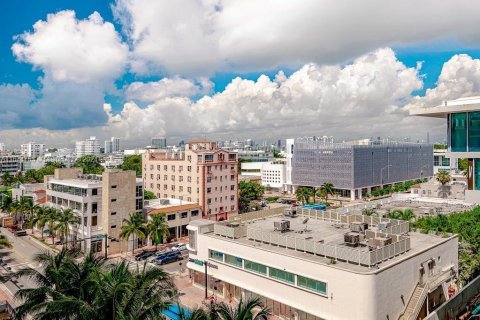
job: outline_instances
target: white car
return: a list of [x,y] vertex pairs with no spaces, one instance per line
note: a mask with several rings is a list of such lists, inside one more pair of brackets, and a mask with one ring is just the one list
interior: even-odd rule
[[183,251],[187,250],[186,244],[181,243],[176,245],[171,248],[173,252],[174,251]]

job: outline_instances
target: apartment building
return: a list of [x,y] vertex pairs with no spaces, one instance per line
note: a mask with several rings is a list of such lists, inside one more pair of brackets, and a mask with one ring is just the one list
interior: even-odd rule
[[202,218],[201,213],[201,207],[196,203],[174,199],[160,199],[145,200],[144,212],[150,220],[152,215],[159,214],[163,215],[169,229],[169,236],[164,239],[164,243],[170,239],[176,239],[188,236],[188,232],[187,227],[191,222]]
[[355,319],[360,320],[385,319],[422,319],[449,298],[448,290],[453,288],[458,272],[458,239],[456,235],[440,235],[409,232],[409,223],[405,221],[336,212],[326,212],[299,208],[295,211],[278,208],[242,214],[231,220],[218,222],[203,220],[193,221],[187,228],[189,232],[189,259],[187,266],[195,286],[207,289],[206,296],[216,295],[228,300],[236,300],[257,297],[280,319],[311,320]]
[[79,219],[80,223],[74,226],[70,226],[70,237],[85,251],[104,252],[105,245],[104,241],[108,241],[108,253],[113,254],[128,250],[137,245],[130,240],[113,241],[106,239],[105,235],[119,239],[123,219],[128,218],[131,213],[143,211],[143,179],[137,179],[134,171],[125,171],[114,169],[106,169],[102,175],[84,175],[81,168],[64,168],[55,170],[54,176],[47,176],[45,182],[47,199],[45,206],[54,207],[58,209],[69,208],[73,210]]
[[31,158],[35,159],[44,155],[45,151],[45,146],[44,144],[40,144],[33,142],[29,142],[21,145],[21,155],[24,157]]
[[160,198],[172,198],[200,204],[202,211],[202,216],[215,220],[224,219],[238,213],[238,167],[237,154],[218,148],[216,143],[208,140],[194,140],[187,143],[184,151],[165,150],[149,152],[142,154],[143,176],[145,189],[154,193]]
[[386,142],[363,140],[352,143],[325,143],[321,141],[312,141],[300,139],[296,139],[293,146],[292,169],[292,183],[296,186],[306,186],[317,187],[326,182],[332,183],[341,196],[348,197],[352,200],[363,197],[366,193],[370,193],[372,189],[406,181],[429,177],[433,176],[433,146],[424,144]]
[[96,137],[92,136],[90,138],[85,140],[86,141],[77,141],[75,146],[75,150],[76,156],[77,159],[85,155],[100,155],[100,147],[99,140],[96,139]]
[[151,141],[151,147],[155,149],[165,149],[167,146],[167,141],[165,137],[158,137],[156,138],[152,138]]
[[468,159],[468,188],[465,192],[465,201],[472,203],[480,203],[480,97],[468,97],[449,101],[444,101],[443,104],[435,107],[421,108],[415,110],[411,110],[410,114],[412,115],[446,119],[447,123],[447,151],[444,156],[452,161],[456,159]]
[[6,152],[7,151],[6,147],[4,143],[0,143],[0,152]]
[[16,155],[0,155],[0,173],[8,172],[11,175],[13,175],[20,171],[22,167],[21,164],[21,157]]
[[109,140],[104,141],[104,153],[115,153],[120,151],[120,139],[115,137],[111,137],[111,139]]

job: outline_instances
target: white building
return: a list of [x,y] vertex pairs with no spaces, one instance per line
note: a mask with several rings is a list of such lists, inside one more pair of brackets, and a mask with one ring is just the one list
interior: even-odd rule
[[278,159],[278,160],[267,162],[243,162],[241,165],[241,176],[247,177],[256,176],[261,178],[261,182],[262,186],[278,189],[282,191],[286,191],[286,163],[285,159]]
[[434,167],[433,165],[434,174],[437,174],[439,170],[454,171],[458,168],[458,159],[456,158],[447,158],[447,149],[434,149]]
[[294,150],[294,145],[295,139],[286,139],[286,146],[285,150],[286,156],[286,179],[287,191],[290,193],[295,193],[295,187],[293,186],[292,175],[293,166],[292,165]]
[[5,152],[6,150],[7,152],[6,147],[4,143],[0,143],[0,152]]
[[409,223],[405,221],[382,219],[360,215],[326,212],[297,208],[297,215],[284,215],[283,207],[243,214],[230,221],[216,222],[203,220],[193,221],[187,228],[189,232],[189,261],[186,266],[190,269],[194,285],[208,288],[208,295],[214,294],[229,299],[259,297],[274,314],[284,319],[352,319],[361,320],[384,319],[421,319],[448,298],[447,290],[458,272],[458,239],[456,235],[439,236],[409,231]]
[[64,164],[66,168],[72,167],[76,159],[73,149],[61,148],[56,151],[52,152],[45,153],[43,157],[44,162],[58,162]]
[[120,151],[120,139],[115,137],[111,137],[111,139],[104,142],[104,153],[115,153]]
[[21,155],[24,157],[33,158],[35,159],[44,155],[45,144],[40,144],[33,142],[29,142],[21,145]]
[[92,136],[84,141],[77,141],[76,144],[75,150],[77,159],[85,155],[99,155],[100,153],[100,146],[99,142],[96,138],[96,137]]

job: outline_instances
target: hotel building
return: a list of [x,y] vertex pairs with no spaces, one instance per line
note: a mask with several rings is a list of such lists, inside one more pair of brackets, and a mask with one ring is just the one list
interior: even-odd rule
[[216,143],[208,140],[196,140],[186,143],[184,151],[175,151],[167,150],[148,152],[142,155],[143,175],[145,189],[156,194],[158,198],[172,198],[199,204],[201,208],[203,217],[215,220],[225,219],[238,213],[238,169],[237,154],[218,148]]
[[336,212],[325,212],[298,208],[294,211],[280,208],[242,214],[229,221],[216,222],[205,220],[194,221],[187,227],[189,231],[189,260],[187,264],[194,285],[203,288],[207,287],[207,297],[214,294],[229,300],[238,300],[258,296],[276,317],[293,320],[344,319],[368,320],[377,319],[422,319],[449,297],[448,292],[458,272],[458,238],[454,235],[438,235],[409,232],[409,223],[405,221]]
[[435,107],[421,108],[410,111],[411,115],[446,119],[447,123],[447,153],[444,155],[452,160],[461,159],[468,159],[468,189],[465,193],[465,201],[472,203],[480,203],[480,97],[469,97],[448,101],[444,101],[443,104]]

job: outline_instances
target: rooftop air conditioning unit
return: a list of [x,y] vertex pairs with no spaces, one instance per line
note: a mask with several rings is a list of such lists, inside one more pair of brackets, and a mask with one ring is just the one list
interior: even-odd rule
[[383,221],[385,222],[380,222],[378,225],[378,230],[382,232],[385,232],[387,228],[391,227],[391,222]]
[[367,223],[359,222],[354,222],[350,224],[350,228],[352,232],[364,233],[368,228],[368,224]]
[[285,208],[284,213],[285,216],[292,217],[296,217],[297,213],[297,208],[295,207],[291,207],[289,208]]
[[345,233],[344,236],[344,241],[346,245],[352,247],[356,247],[359,245],[360,241],[360,235],[356,233]]
[[275,231],[279,231],[283,233],[289,230],[290,228],[290,221],[286,220],[283,220],[279,221],[274,221],[274,229]]
[[384,247],[393,243],[393,241],[391,237],[377,237],[375,238],[369,239],[369,246],[372,247],[379,248]]

